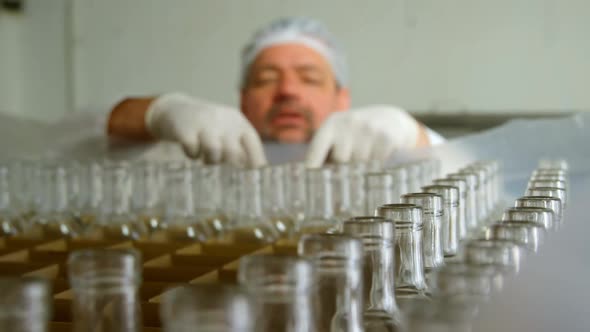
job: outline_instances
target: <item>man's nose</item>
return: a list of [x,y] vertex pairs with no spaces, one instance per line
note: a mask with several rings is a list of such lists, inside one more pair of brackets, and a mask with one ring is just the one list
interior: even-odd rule
[[283,97],[292,97],[299,96],[300,90],[300,85],[295,77],[288,76],[284,76],[279,82],[278,89],[278,95]]

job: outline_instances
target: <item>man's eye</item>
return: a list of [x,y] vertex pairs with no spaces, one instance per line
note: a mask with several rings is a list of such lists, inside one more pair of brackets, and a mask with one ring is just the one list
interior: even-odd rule
[[303,80],[306,84],[315,85],[319,85],[323,83],[323,79],[321,77],[315,76],[305,76],[304,75]]
[[272,73],[262,73],[259,75],[255,76],[253,81],[255,85],[264,85],[273,83],[277,81],[278,77],[278,76]]

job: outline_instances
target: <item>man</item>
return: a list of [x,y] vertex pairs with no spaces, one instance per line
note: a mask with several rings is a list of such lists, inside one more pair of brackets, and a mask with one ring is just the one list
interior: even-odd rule
[[227,162],[237,165],[257,167],[266,163],[261,140],[295,143],[310,142],[306,163],[310,167],[318,167],[327,161],[342,162],[386,159],[396,150],[428,146],[441,141],[441,137],[413,119],[407,112],[392,106],[378,105],[350,110],[350,101],[344,56],[329,31],[319,22],[306,18],[286,18],[274,22],[257,32],[243,50],[242,63],[240,111],[177,93],[165,94],[156,98],[127,98],[113,108],[108,123],[108,135],[140,140],[159,139],[175,141],[181,144],[186,154],[191,157],[202,157],[209,163]]

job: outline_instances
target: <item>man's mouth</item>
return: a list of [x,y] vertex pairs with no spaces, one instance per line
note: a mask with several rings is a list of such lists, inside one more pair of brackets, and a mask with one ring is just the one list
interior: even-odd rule
[[286,110],[278,112],[272,119],[271,122],[273,126],[284,127],[300,127],[306,123],[306,118],[301,112]]

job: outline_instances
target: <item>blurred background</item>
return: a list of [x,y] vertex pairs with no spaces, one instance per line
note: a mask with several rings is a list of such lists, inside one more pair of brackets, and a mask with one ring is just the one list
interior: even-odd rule
[[557,116],[590,109],[590,0],[375,0],[363,2],[350,0],[301,1],[291,0],[172,0],[0,0],[0,112],[15,114],[23,118],[51,122],[73,112],[105,112],[123,96],[155,94],[172,91],[181,91],[213,101],[237,106],[238,94],[239,53],[248,38],[256,29],[281,16],[304,15],[322,20],[341,42],[347,54],[350,70],[353,107],[382,102],[406,108],[431,127],[450,137],[491,127],[516,117]]

